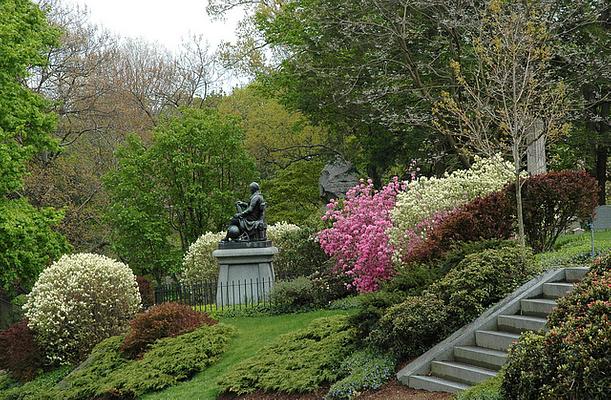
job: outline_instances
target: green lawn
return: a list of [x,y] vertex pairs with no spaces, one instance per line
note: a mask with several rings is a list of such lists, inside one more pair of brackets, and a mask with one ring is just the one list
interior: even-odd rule
[[[542,253],[537,256],[544,265],[554,267],[554,260],[560,259],[564,259],[586,253],[590,253],[591,249],[591,236],[590,232],[585,232],[580,234],[566,234],[559,237],[555,245],[555,250],[550,252]],[[611,230],[607,230],[594,233],[594,247],[597,252],[603,251],[611,249]]]
[[160,392],[149,394],[141,397],[148,400],[155,399],[173,399],[211,400],[216,399],[219,393],[219,389],[216,384],[217,379],[237,363],[255,354],[259,349],[268,344],[278,336],[304,327],[314,319],[321,317],[348,313],[348,311],[334,310],[321,310],[312,312],[271,316],[267,316],[221,319],[224,323],[234,325],[238,330],[238,334],[232,341],[228,350],[220,361],[206,370],[196,375],[193,379]]

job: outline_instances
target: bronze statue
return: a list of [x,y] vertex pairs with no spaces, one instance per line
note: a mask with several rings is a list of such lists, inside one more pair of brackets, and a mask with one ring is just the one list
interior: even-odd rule
[[240,201],[236,202],[237,213],[233,217],[230,222],[224,241],[266,241],[266,230],[267,226],[265,222],[265,213],[266,203],[260,191],[260,187],[256,182],[252,182],[249,187],[252,194],[248,203]]

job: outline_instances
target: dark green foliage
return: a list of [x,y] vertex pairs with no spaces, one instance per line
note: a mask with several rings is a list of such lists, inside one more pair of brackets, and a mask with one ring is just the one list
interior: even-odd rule
[[315,237],[316,231],[308,227],[304,227],[296,231],[284,234],[279,244],[282,250],[274,259],[274,269],[276,276],[282,279],[289,279],[301,276],[308,276],[318,271],[324,271],[328,269],[328,265],[329,257],[324,253]]
[[356,313],[350,316],[350,325],[356,328],[357,336],[361,339],[366,338],[382,316],[388,307],[401,302],[406,297],[402,292],[388,292],[380,289],[380,291],[368,293],[360,295],[361,301],[360,307]]
[[28,381],[34,378],[38,373],[42,371],[44,364],[44,355],[42,350],[36,342],[34,333],[29,328],[25,319],[0,332],[0,369],[2,369],[10,371],[11,376],[21,381]]
[[343,298],[355,292],[354,288],[348,289],[347,285],[351,279],[347,276],[345,274],[334,271],[331,265],[327,264],[327,268],[316,272],[309,276],[314,288],[314,304],[327,307],[332,301]]
[[505,398],[501,392],[501,386],[503,379],[503,374],[499,373],[493,378],[487,379],[487,380],[464,391],[457,393],[455,400],[505,400]]
[[275,308],[283,312],[288,312],[297,310],[301,308],[310,307],[314,306],[314,286],[311,280],[306,277],[299,277],[289,281],[276,282],[270,294],[270,300]]
[[442,259],[433,262],[441,271],[444,275],[448,272],[456,267],[467,255],[477,253],[489,249],[497,249],[509,247],[518,247],[518,241],[504,240],[494,240],[469,241],[457,243],[446,253]]
[[505,247],[507,248],[485,250],[481,252],[468,255],[442,279],[431,286],[428,291],[442,300],[446,305],[450,323],[450,329],[456,329],[472,320],[480,314],[488,307],[503,298],[538,273],[540,269],[529,249],[517,247]]
[[522,335],[519,341],[511,350],[502,387],[506,398],[530,400],[575,399],[602,400],[611,398],[611,378],[609,374],[611,367],[611,325],[608,320],[611,309],[611,267],[607,262],[607,266],[595,263],[595,267],[583,281],[567,296],[558,300],[558,306],[550,315],[548,321],[549,332],[543,333],[530,333]]
[[165,338],[158,341],[138,360],[128,360],[121,355],[120,350],[124,338],[120,336],[109,338],[97,345],[88,359],[66,377],[54,390],[56,398],[69,399],[85,399],[116,396],[120,398],[130,398],[137,397],[145,393],[162,389],[187,379],[217,361],[222,353],[226,350],[233,331],[231,327],[220,324],[213,326],[204,326],[192,332],[172,338]]
[[377,347],[391,352],[399,358],[404,357],[413,357],[422,353],[440,340],[447,331],[446,325],[448,320],[448,315],[443,301],[431,295],[407,297],[402,303],[392,306],[387,310],[371,332],[368,338],[369,342]]
[[251,393],[258,390],[274,392],[295,393],[300,393],[312,391],[327,383],[334,382],[341,376],[339,365],[353,352],[355,343],[354,330],[348,326],[346,317],[338,316],[316,319],[305,328],[295,332],[281,336],[272,344],[262,349],[253,357],[245,360],[238,364],[235,368],[220,379],[219,384],[224,392],[239,394]]
[[394,376],[395,370],[395,358],[387,353],[382,353],[376,350],[370,349],[366,349],[354,353],[341,364],[340,368],[347,376],[332,385],[324,400],[348,400],[355,397],[364,390],[373,390],[377,389]]
[[[423,290],[440,277],[440,272],[437,268],[419,264],[414,264],[397,268],[395,276],[390,280],[382,284],[381,291],[394,292],[400,292],[406,295],[417,295],[421,294]],[[460,257],[454,257],[457,259]]]
[[121,352],[128,358],[138,358],[154,343],[161,338],[170,337],[174,337],[194,330],[202,325],[213,325],[218,322],[210,318],[205,313],[196,311],[187,305],[176,303],[167,302],[151,307],[146,311],[136,315],[134,319],[130,322],[130,328],[121,348]]
[[308,224],[312,215],[317,213],[321,206],[319,187],[319,178],[325,163],[318,159],[312,160],[303,160],[292,163],[285,168],[278,170],[273,178],[264,182],[262,187],[269,205],[267,212],[268,223],[287,222],[302,226]]

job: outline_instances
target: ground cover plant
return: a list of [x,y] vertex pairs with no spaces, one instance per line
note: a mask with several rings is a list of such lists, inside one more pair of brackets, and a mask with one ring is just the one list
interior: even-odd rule
[[366,390],[376,390],[393,377],[395,373],[395,366],[396,358],[388,353],[383,353],[373,349],[366,349],[355,352],[351,355],[340,365],[340,369],[344,377],[338,381],[332,384],[324,400],[349,400],[356,397]]
[[179,336],[160,339],[149,348],[139,360],[127,360],[120,351],[125,337],[117,336],[107,339],[95,347],[90,357],[82,364],[68,375],[53,389],[56,398],[71,399],[86,399],[107,396],[114,396],[120,398],[134,398],[151,391],[157,391],[192,377],[196,373],[203,370],[217,361],[228,347],[234,329],[226,325],[219,324],[212,326],[203,326],[191,332]]
[[307,327],[280,337],[272,344],[262,349],[254,356],[241,362],[219,380],[219,384],[224,392],[238,394],[252,393],[258,390],[266,392],[301,393],[309,392],[319,388],[323,384],[334,382],[342,376],[338,367],[355,348],[355,331],[349,327],[346,316],[336,316],[314,320]]
[[221,360],[190,380],[186,381],[162,391],[142,396],[143,400],[161,400],[199,397],[200,400],[215,400],[220,394],[221,388],[217,383],[220,377],[231,371],[244,360],[254,356],[262,349],[276,341],[279,336],[305,328],[315,319],[338,315],[345,315],[347,311],[335,310],[320,310],[295,314],[288,314],[271,316],[266,315],[254,317],[221,318],[221,322],[229,324],[237,328],[237,334]]

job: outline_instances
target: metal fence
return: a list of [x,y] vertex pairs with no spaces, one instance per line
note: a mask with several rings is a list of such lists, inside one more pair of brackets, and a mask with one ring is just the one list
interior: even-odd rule
[[269,293],[275,282],[271,277],[267,279],[255,279],[225,282],[211,281],[205,281],[190,285],[174,284],[158,286],[155,290],[155,303],[158,304],[171,301],[189,305],[197,310],[202,311],[222,310],[227,308],[238,309],[250,307],[261,304],[264,305],[270,304]]

